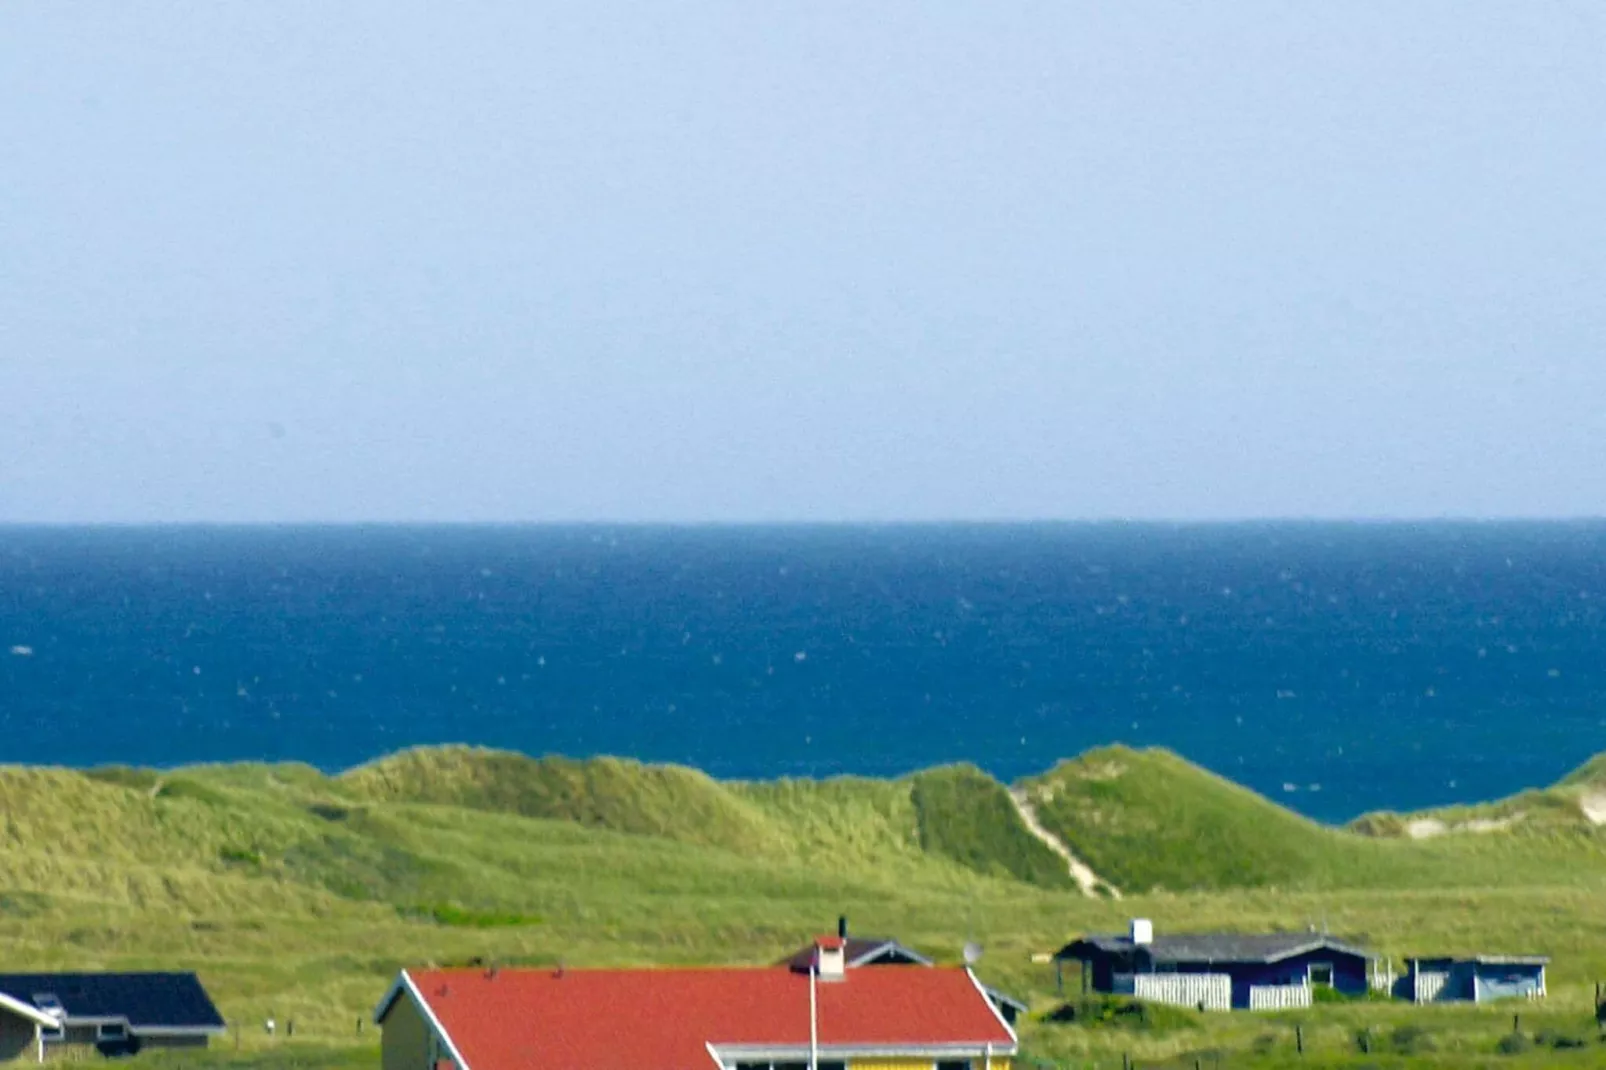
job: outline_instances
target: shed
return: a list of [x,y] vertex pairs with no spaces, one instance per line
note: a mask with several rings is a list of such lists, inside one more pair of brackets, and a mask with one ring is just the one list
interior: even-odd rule
[[1464,1001],[1478,1003],[1514,998],[1537,999],[1546,996],[1546,968],[1550,958],[1540,955],[1481,955],[1463,958],[1447,956],[1407,958],[1407,975],[1403,980],[1407,995],[1416,1003]]

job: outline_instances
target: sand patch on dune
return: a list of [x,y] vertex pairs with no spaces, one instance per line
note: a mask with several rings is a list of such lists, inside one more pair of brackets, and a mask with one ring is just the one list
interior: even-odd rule
[[1599,825],[1606,824],[1606,792],[1591,792],[1581,797],[1579,801],[1579,807],[1584,816],[1593,825]]
[[[1426,839],[1453,833],[1489,833],[1508,829],[1523,817],[1523,813],[1517,813],[1500,819],[1476,818],[1452,825],[1435,818],[1420,818],[1410,821],[1405,828],[1411,839]],[[1606,794],[1600,797],[1602,820],[1606,820]]]

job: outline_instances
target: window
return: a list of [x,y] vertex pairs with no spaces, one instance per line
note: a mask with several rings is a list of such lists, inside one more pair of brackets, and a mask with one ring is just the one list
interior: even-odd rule
[[970,1060],[942,1060],[935,1063],[935,1070],[971,1070],[972,1064]]
[[846,1063],[843,1061],[818,1061],[818,1070],[846,1070]]
[[[65,1019],[66,1015],[65,1009],[57,996],[53,993],[44,992],[32,994],[32,1002],[36,1007],[59,1020]],[[60,1025],[52,1027],[41,1027],[41,1037],[46,1041],[59,1041],[64,1039],[64,1028]]]
[[97,1040],[119,1040],[126,1039],[128,1032],[126,1023],[102,1023],[97,1028]]
[[1332,987],[1334,982],[1334,971],[1331,963],[1312,963],[1308,969],[1308,982],[1313,986]]

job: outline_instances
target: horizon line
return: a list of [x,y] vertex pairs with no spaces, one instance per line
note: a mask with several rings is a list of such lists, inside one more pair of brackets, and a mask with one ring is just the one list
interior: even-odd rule
[[1259,525],[1300,525],[1399,526],[1524,524],[1535,525],[1574,525],[1606,522],[1606,513],[1569,514],[1430,514],[1372,515],[1272,514],[1192,518],[1159,516],[876,518],[679,519],[671,518],[432,519],[416,518],[315,519],[0,519],[0,530],[31,529],[86,529],[451,528],[619,528],[649,529],[876,528],[1119,526],[1146,527],[1225,527]]

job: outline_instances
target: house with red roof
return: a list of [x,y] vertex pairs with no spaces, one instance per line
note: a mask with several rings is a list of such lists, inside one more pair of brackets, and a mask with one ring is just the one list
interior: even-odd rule
[[850,970],[845,965],[845,942],[834,936],[819,938],[805,969],[794,964],[766,967],[599,969],[486,969],[404,970],[375,1010],[375,1019],[382,1029],[382,1070],[1011,1070],[1017,1036],[968,967]]

